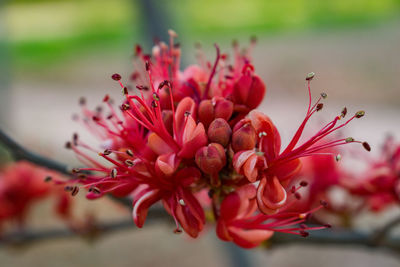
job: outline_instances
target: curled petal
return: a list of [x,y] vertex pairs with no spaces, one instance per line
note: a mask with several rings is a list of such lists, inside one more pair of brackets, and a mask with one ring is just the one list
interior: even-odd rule
[[287,194],[285,190],[276,176],[272,177],[263,177],[260,181],[260,183],[257,189],[257,203],[260,211],[266,214],[270,214],[274,212],[285,204],[287,199]]
[[194,116],[196,115],[194,113],[196,105],[193,99],[189,97],[185,97],[178,105],[176,109],[175,116],[176,123],[177,129],[178,132],[182,132],[185,125],[185,121],[187,118],[189,112],[189,117]]
[[180,159],[176,157],[176,155],[175,153],[172,153],[168,154],[160,155],[157,159],[155,165],[157,169],[157,170],[161,171],[164,175],[169,176],[173,174],[177,169],[179,165],[180,161]]
[[253,184],[248,184],[241,187],[235,191],[227,195],[221,204],[220,211],[220,217],[222,220],[229,221],[235,218],[239,218],[244,217],[253,212],[256,207],[254,200],[256,196],[256,190]]
[[[205,146],[207,143],[207,135],[206,135],[204,127],[202,123],[200,123],[192,130],[188,129],[187,132],[185,128],[185,130],[183,140],[183,145],[178,155],[183,158],[192,158],[200,147]],[[189,120],[193,120],[190,116]]]
[[132,214],[135,224],[140,228],[142,227],[146,219],[149,207],[159,200],[160,200],[159,191],[158,189],[154,190],[147,189],[140,191],[133,204],[133,209]]
[[231,226],[229,228],[228,226],[229,233],[232,237],[233,238],[233,242],[243,248],[253,248],[259,246],[261,242],[262,242],[268,239],[273,235],[273,231],[267,230],[251,229],[249,230]]
[[263,137],[262,144],[262,150],[265,154],[265,156],[268,162],[272,161],[274,159],[278,156],[280,150],[281,144],[281,140],[280,135],[275,125],[274,125],[269,117],[258,111],[254,110],[249,113],[249,117],[253,126],[259,135],[262,131],[267,135]]
[[239,173],[241,172],[241,168],[250,157],[256,153],[252,150],[247,150],[245,151],[241,151],[235,154],[233,160],[233,166],[235,170]]
[[236,171],[241,174],[244,174],[248,180],[252,183],[256,181],[258,175],[258,171],[256,167],[256,165],[258,161],[258,157],[253,150],[248,150],[246,151],[241,151],[235,154],[234,157],[233,162],[233,166]]
[[256,167],[255,167],[257,163],[258,159],[258,156],[254,154],[255,155],[250,156],[248,160],[246,162],[243,167],[244,173],[245,175],[251,183],[255,182],[257,178],[258,174],[258,171]]

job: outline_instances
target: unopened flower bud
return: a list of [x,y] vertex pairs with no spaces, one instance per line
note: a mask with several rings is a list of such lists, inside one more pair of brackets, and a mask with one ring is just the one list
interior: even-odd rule
[[256,143],[256,132],[254,128],[251,124],[251,123],[246,120],[240,120],[235,126],[233,131],[232,140],[232,149],[236,152],[243,150],[250,150],[254,148]]
[[217,118],[221,118],[227,121],[229,120],[232,115],[233,111],[233,106],[234,108],[233,102],[230,101],[225,99],[221,99],[217,101],[215,106],[214,117]]
[[225,147],[228,145],[231,137],[232,131],[227,121],[221,118],[216,118],[210,125],[208,129],[208,137],[211,142],[218,143]]
[[264,96],[266,89],[264,82],[258,76],[254,75],[243,74],[235,84],[233,90],[233,102],[246,105],[248,108],[253,109],[257,107],[261,102]]
[[219,172],[223,167],[226,163],[225,149],[220,144],[216,143],[212,143],[207,146],[202,147],[198,149],[195,156],[195,160],[197,165],[204,173],[209,174],[214,174]]
[[198,110],[198,117],[200,121],[207,128],[214,119],[215,118],[214,113],[214,106],[211,100],[208,99],[206,100],[201,101]]

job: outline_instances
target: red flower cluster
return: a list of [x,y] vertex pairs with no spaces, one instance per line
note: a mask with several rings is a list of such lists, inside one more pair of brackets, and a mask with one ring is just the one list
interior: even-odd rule
[[[28,211],[36,201],[52,196],[54,196],[56,200],[55,211],[62,219],[68,220],[71,216],[70,211],[71,199],[69,195],[59,188],[53,187],[49,184],[44,182],[44,176],[48,180],[50,179],[48,170],[36,166],[27,162],[21,161],[10,165],[9,165],[0,170],[0,225],[4,224],[7,221],[16,221],[20,226],[24,224]],[[58,174],[50,172],[51,175],[56,177]]]
[[289,207],[299,198],[297,191],[304,183],[298,186],[289,186],[301,167],[300,158],[317,154],[322,150],[347,143],[362,143],[351,138],[324,141],[332,133],[348,124],[352,120],[363,116],[364,112],[360,111],[343,123],[339,123],[346,115],[346,109],[306,141],[298,144],[306,124],[312,115],[323,108],[321,100],[327,96],[324,92],[312,105],[310,83],[315,74],[309,74],[307,78],[310,101],[305,119],[286,148],[281,150],[280,134],[270,119],[262,113],[254,110],[261,102],[266,91],[265,83],[255,74],[249,53],[254,43],[242,53],[238,45],[234,44],[233,63],[216,45],[217,55],[213,64],[205,60],[202,50],[198,50],[198,64],[189,66],[183,71],[179,70],[181,50],[174,42],[175,33],[170,31],[170,45],[160,42],[153,48],[152,55],[144,54],[140,45],[135,48],[135,71],[131,77],[136,86],[136,91],[124,85],[119,74],[115,74],[111,77],[120,84],[125,99],[117,110],[108,95],[104,97],[104,102],[109,108],[109,112],[99,109],[93,111],[88,109],[84,100],[81,101],[83,116],[77,117],[93,134],[99,137],[105,150],[97,154],[105,160],[97,160],[89,153],[98,151],[75,136],[67,145],[89,168],[74,169],[77,177],[73,182],[79,182],[89,190],[87,197],[91,199],[110,193],[117,197],[129,196],[133,197],[133,219],[138,227],[143,227],[149,207],[160,201],[176,223],[175,233],[183,230],[192,237],[197,237],[204,227],[205,221],[204,210],[196,196],[197,191],[207,190],[212,203],[212,208],[217,224],[217,233],[220,238],[246,248],[255,247],[268,238],[276,231],[306,236],[311,228],[303,224],[308,216],[322,205],[305,212],[288,211]]

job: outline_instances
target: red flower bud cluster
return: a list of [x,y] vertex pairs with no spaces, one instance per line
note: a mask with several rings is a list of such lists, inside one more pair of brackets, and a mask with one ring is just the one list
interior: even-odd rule
[[282,151],[279,131],[268,117],[255,109],[260,105],[266,91],[265,83],[255,73],[249,52],[252,47],[242,52],[235,43],[232,60],[216,46],[217,54],[215,62],[208,62],[199,48],[198,63],[180,71],[180,48],[174,44],[175,33],[170,32],[170,45],[159,41],[153,49],[151,55],[144,54],[143,49],[137,45],[135,52],[135,71],[131,76],[137,90],[133,90],[124,85],[120,74],[111,77],[119,83],[124,96],[119,108],[115,108],[107,95],[104,99],[109,111],[99,110],[92,111],[82,102],[82,116],[76,118],[101,140],[104,151],[99,153],[100,160],[90,153],[98,151],[75,136],[67,145],[88,167],[77,171],[74,183],[79,182],[89,190],[87,197],[91,199],[110,193],[118,197],[129,196],[133,198],[133,219],[138,227],[143,227],[149,207],[160,201],[176,223],[175,232],[182,232],[181,228],[192,237],[197,237],[204,227],[206,215],[197,194],[204,190],[208,191],[217,225],[217,234],[221,239],[234,242],[240,246],[248,248],[256,246],[268,238],[276,231],[308,236],[307,230],[320,229],[325,227],[311,228],[303,224],[311,213],[322,207],[321,205],[304,212],[289,212],[288,208],[297,200],[299,186],[289,186],[301,168],[300,158],[318,154],[321,150],[348,143],[361,143],[357,141],[341,139],[325,142],[327,136],[346,125],[355,118],[360,118],[358,113],[342,124],[337,123],[345,116],[338,116],[307,140],[298,144],[309,117],[322,108],[321,101],[327,94],[321,94],[315,105],[311,103],[310,79],[307,78],[310,100],[305,118],[288,146]]

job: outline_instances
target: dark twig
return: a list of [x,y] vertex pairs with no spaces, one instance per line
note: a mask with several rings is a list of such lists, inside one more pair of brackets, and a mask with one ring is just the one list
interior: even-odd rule
[[373,240],[371,238],[371,234],[364,232],[355,231],[351,230],[346,230],[332,229],[330,230],[325,230],[315,231],[311,232],[309,236],[304,238],[304,237],[279,233],[275,233],[271,241],[272,247],[277,246],[295,243],[307,244],[336,245],[353,245],[368,247],[376,247],[385,248],[399,252],[400,252],[400,238],[388,238],[384,240],[378,244],[374,244]]
[[[83,229],[80,231],[76,231],[66,228],[61,228],[37,230],[28,230],[13,232],[0,236],[0,246],[11,245],[28,245],[42,241],[55,240],[55,239],[79,237],[92,239],[95,238],[100,238],[106,234],[110,234],[119,231],[129,229],[135,229],[132,217],[118,221],[98,223],[93,225],[90,229]],[[168,215],[162,208],[154,208],[149,211],[149,216],[146,222],[146,226],[164,221],[165,222],[169,219]]]
[[15,160],[25,160],[33,163],[56,171],[66,175],[71,175],[69,169],[66,165],[47,158],[40,155],[27,150],[17,143],[10,137],[0,128],[0,141],[7,149],[11,155]]
[[[67,165],[45,157],[30,151],[21,146],[10,137],[0,128],[0,141],[7,149],[11,155],[15,160],[25,160],[31,162],[35,164],[49,169],[54,170],[68,176],[72,176],[70,169]],[[122,198],[117,198],[109,195],[113,200],[128,207],[131,207],[131,200]]]
[[380,245],[383,241],[384,243],[386,238],[387,237],[392,229],[399,225],[400,225],[400,216],[397,217],[391,220],[387,223],[381,228],[377,230],[373,236],[372,240],[372,244],[378,246],[376,245]]
[[[294,235],[279,233],[275,233],[273,237],[269,240],[269,248],[275,248],[286,245],[298,243],[304,245],[325,245],[329,246],[334,245],[357,246],[370,248],[374,247],[382,249],[386,249],[396,253],[400,253],[400,238],[388,238],[376,245],[371,244],[371,236],[369,233],[347,230],[328,230],[314,231],[306,238]],[[85,235],[68,229],[49,229],[45,230],[27,230],[23,232],[15,232],[3,235],[0,239],[0,246],[9,245],[16,245],[21,244],[25,245],[47,240],[77,237],[85,237]],[[128,229],[136,229],[131,218],[119,221],[95,224],[97,233],[96,237],[98,237],[118,231]],[[150,210],[146,225],[147,226],[156,222],[165,222],[170,219],[167,213],[160,208]]]

